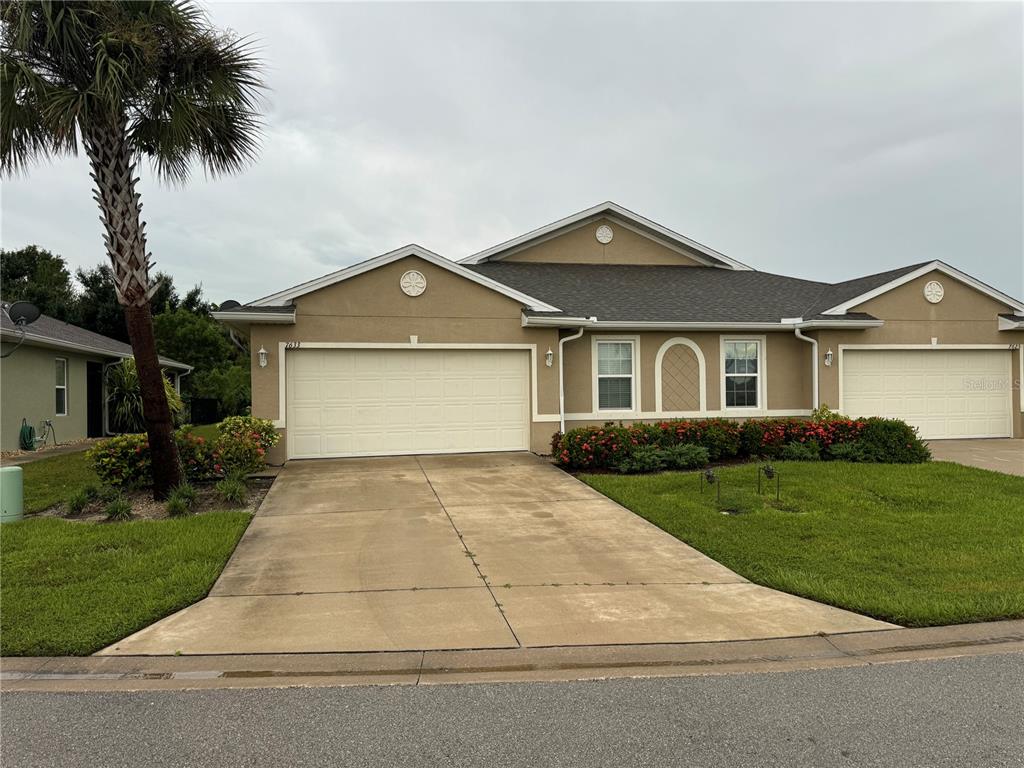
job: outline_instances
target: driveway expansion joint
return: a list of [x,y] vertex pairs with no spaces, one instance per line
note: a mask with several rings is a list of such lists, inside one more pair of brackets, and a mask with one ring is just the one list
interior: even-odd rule
[[502,605],[495,595],[487,578],[481,569],[474,554],[468,547],[461,532],[449,513],[444,503],[438,494],[426,470],[417,455],[415,459],[427,483],[457,536],[460,543],[487,589],[505,625],[515,641],[517,646],[522,647],[521,643],[506,615]]

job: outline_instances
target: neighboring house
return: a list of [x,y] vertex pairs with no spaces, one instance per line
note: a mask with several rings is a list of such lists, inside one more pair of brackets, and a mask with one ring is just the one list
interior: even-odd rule
[[[107,405],[104,393],[104,367],[133,356],[129,345],[42,314],[35,322],[25,327],[25,341],[10,356],[0,360],[0,450],[7,451],[19,449],[19,433],[24,419],[38,430],[43,419],[52,420],[57,441],[64,442],[107,435]],[[0,338],[4,354],[12,349],[20,337],[18,330],[4,313],[0,313]],[[180,386],[179,377],[191,371],[191,366],[161,357],[161,363],[176,386]]]
[[821,402],[852,416],[881,415],[904,418],[929,438],[1024,436],[1019,380],[1023,377],[1024,303],[940,261],[931,261],[834,284],[759,272],[614,204],[607,202],[454,263],[414,244],[241,306],[224,307],[213,316],[250,338],[253,414],[272,419],[286,436],[270,459],[527,449],[547,454],[553,432],[587,423],[705,417],[806,416]]

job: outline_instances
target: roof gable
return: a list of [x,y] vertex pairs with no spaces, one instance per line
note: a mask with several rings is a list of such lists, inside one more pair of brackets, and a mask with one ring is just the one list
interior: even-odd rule
[[748,266],[612,202],[608,201],[579,212],[477,253],[460,260],[462,264],[479,264],[484,262],[501,260],[508,256],[602,218],[607,218],[670,249],[675,250],[687,259],[696,260],[700,265],[734,270],[750,270]]
[[[1024,312],[1024,303],[941,261],[936,260],[894,271],[831,286],[838,291],[831,297],[836,302],[819,310],[822,315],[841,315],[881,295],[901,286],[933,271],[941,272],[1010,307],[1019,312]],[[850,285],[854,286],[854,292],[849,289]],[[846,294],[843,298],[844,286]]]
[[459,276],[509,297],[525,305],[528,309],[542,311],[559,311],[558,308],[490,278],[415,244],[411,244],[395,250],[252,302],[246,306],[257,307],[267,307],[285,304],[299,297],[352,278],[410,256],[415,256]]

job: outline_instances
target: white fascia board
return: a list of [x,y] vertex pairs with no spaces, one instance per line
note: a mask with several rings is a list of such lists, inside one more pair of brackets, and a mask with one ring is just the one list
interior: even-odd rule
[[709,258],[711,262],[709,266],[721,266],[740,271],[751,271],[752,268],[708,247],[629,210],[611,201],[607,201],[524,234],[459,260],[460,264],[477,264],[488,260],[492,257],[581,222],[605,214],[610,214],[634,225],[648,230],[672,243],[684,246]]
[[821,313],[830,315],[843,314],[855,307],[933,271],[938,271],[950,276],[1003,303],[1011,307],[1018,312],[1024,312],[1024,303],[939,260],[935,260],[923,266],[874,289],[828,309]]
[[[24,343],[30,346],[40,347],[91,355],[99,357],[114,358],[122,360],[132,358],[133,354],[129,352],[117,352],[89,345],[43,337],[26,332],[24,339]],[[184,371],[192,371],[193,367],[186,364],[160,357],[158,361],[164,367]],[[4,341],[10,343],[16,342],[21,338],[16,332],[4,329],[0,334]]]
[[417,245],[412,244],[395,250],[324,276],[252,302],[251,306],[271,306],[292,301],[301,296],[357,276],[407,257],[415,256],[466,279],[500,293],[522,303],[532,310],[558,312],[558,308],[527,295],[497,281],[479,274],[455,262]]
[[792,322],[764,323],[736,322],[669,322],[647,321],[601,321],[594,318],[561,317],[557,318],[537,318],[523,315],[523,327],[588,327],[597,330],[669,330],[744,331],[787,331],[796,329],[835,328],[844,328],[854,330],[880,327],[884,325],[884,320],[819,320]]
[[249,323],[266,324],[295,324],[295,315],[293,310],[291,313],[262,313],[242,312],[228,310],[211,312],[211,317],[221,322]]

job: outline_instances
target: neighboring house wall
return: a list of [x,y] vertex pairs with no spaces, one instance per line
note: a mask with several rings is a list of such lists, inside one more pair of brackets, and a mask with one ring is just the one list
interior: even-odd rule
[[[87,436],[87,402],[86,363],[99,358],[23,344],[9,357],[0,360],[0,451],[18,450],[18,439],[23,417],[38,430],[43,419],[52,419],[57,440],[61,442],[82,439]],[[67,415],[56,415],[56,384],[55,361],[58,357],[68,361],[67,380]],[[7,351],[12,345],[5,342],[4,347]]]
[[[840,346],[863,345],[931,345],[934,338],[939,347],[946,345],[996,345],[1006,347],[1024,344],[1024,331],[998,331],[998,314],[1013,311],[1009,307],[941,272],[932,272],[855,307],[851,311],[866,312],[886,322],[882,327],[860,331],[821,331],[808,333],[819,340],[819,362],[820,400],[834,408],[840,408],[840,386],[841,372]],[[1024,437],[1024,419],[1021,414],[1020,385],[1020,349],[1012,352],[1012,378],[1007,384],[1012,387],[1013,433],[1015,437]],[[944,287],[944,298],[936,305],[925,300],[923,288],[931,280],[938,280]],[[823,358],[828,349],[832,349],[835,362],[830,368],[824,365]]]
[[[755,415],[808,415],[811,408],[811,346],[797,339],[791,332],[779,333],[662,332],[618,333],[587,332],[578,340],[567,342],[565,346],[565,377],[567,428],[611,420],[638,421],[680,417],[692,417],[725,415],[738,418]],[[592,352],[595,340],[633,339],[639,348],[636,360],[636,370],[639,375],[639,406],[633,413],[599,412],[593,406],[594,385]],[[737,409],[722,410],[721,339],[727,338],[761,340],[765,345],[761,365],[765,374],[765,399],[756,411]],[[687,361],[697,357],[694,347],[701,352],[705,371],[705,410],[701,412],[677,411],[667,406],[665,362],[672,350],[685,350]],[[659,411],[657,395],[659,368],[661,368],[662,402]]]
[[[501,261],[520,262],[654,265],[671,265],[702,266],[703,262],[694,258],[683,249],[670,248],[632,230],[625,225],[613,220],[599,219],[502,257]],[[611,242],[603,244],[596,239],[595,232],[602,224],[611,227],[614,235]]]
[[[558,366],[546,367],[543,357],[549,348],[557,353],[557,330],[522,328],[520,303],[418,258],[409,257],[296,299],[296,325],[252,325],[250,345],[254,355],[263,346],[270,354],[268,366],[261,369],[253,360],[252,395],[253,415],[278,421],[287,415],[280,412],[280,344],[290,342],[389,344],[410,345],[410,336],[417,336],[419,345],[436,344],[480,345],[523,344],[534,347],[536,364],[530,375],[537,377],[537,403],[531,403],[531,411],[547,418],[531,424],[531,449],[537,452],[548,453],[551,434],[558,429]],[[411,269],[419,270],[427,279],[427,290],[419,297],[409,297],[401,291],[399,282],[403,273]],[[285,459],[285,438],[268,458],[276,463]]]

